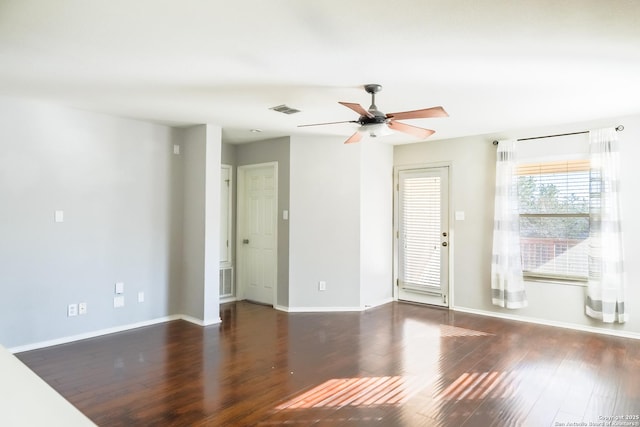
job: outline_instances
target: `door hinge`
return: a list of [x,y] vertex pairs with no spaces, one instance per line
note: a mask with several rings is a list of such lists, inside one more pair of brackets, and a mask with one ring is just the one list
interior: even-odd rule
[[447,302],[447,295],[442,295],[443,299],[443,302],[446,306]]

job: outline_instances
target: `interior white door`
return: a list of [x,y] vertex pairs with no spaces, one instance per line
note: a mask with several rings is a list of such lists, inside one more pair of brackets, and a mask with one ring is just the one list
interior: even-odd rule
[[239,263],[239,275],[241,298],[265,304],[274,305],[277,277],[277,164],[264,164],[261,165],[242,166],[238,168],[239,200],[239,227],[238,231]]
[[448,261],[449,255],[448,167],[403,170],[398,172],[398,299],[448,307],[449,301]]

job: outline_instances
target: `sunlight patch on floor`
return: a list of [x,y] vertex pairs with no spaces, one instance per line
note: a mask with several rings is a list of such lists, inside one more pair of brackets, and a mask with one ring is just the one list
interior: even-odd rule
[[453,326],[449,325],[445,325],[441,324],[440,327],[440,337],[459,337],[482,336],[493,336],[493,334]]
[[355,407],[372,407],[382,405],[401,405],[426,385],[416,377],[394,376],[385,376],[383,377],[372,377],[332,379],[276,407],[276,410],[319,408],[335,408],[348,406]]
[[515,375],[510,372],[502,372],[494,371],[492,372],[484,372],[464,373],[437,396],[437,400],[479,400],[488,398],[497,399],[504,399],[513,396],[515,389],[514,385]]

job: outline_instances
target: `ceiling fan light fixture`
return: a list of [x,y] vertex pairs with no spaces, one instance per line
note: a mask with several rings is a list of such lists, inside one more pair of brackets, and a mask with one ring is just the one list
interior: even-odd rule
[[386,123],[373,123],[369,124],[364,124],[361,128],[363,132],[371,137],[380,137],[392,134],[393,132],[387,125]]

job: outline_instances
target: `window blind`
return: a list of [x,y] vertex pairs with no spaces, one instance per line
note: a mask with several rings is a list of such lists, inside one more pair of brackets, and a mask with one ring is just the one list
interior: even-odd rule
[[561,161],[529,163],[520,165],[517,172],[520,221],[521,252],[524,272],[528,275],[547,277],[580,279],[586,278],[588,270],[589,204],[589,160],[582,159]]

